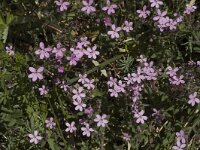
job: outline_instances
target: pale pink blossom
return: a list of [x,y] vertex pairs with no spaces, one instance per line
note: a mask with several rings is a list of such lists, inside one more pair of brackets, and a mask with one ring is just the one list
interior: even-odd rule
[[55,57],[61,59],[59,58],[63,58],[64,53],[66,50],[66,48],[61,47],[61,43],[58,43],[56,47],[54,47],[52,53],[55,53]]
[[13,49],[13,46],[11,44],[8,48],[8,46],[4,48],[6,48],[6,53],[11,56],[13,56],[15,53]]
[[38,131],[34,131],[34,133],[32,134],[28,134],[28,135],[30,139],[30,143],[38,144],[39,142],[42,138],[43,137],[39,136]]
[[161,4],[162,6],[163,4],[162,0],[149,0],[151,4],[151,7],[154,7],[159,8]]
[[173,146],[173,150],[184,150],[186,146],[186,144],[184,143],[182,143],[179,141],[178,140],[175,146]]
[[37,50],[36,49],[35,54],[40,56],[40,59],[49,58],[50,54],[49,56],[49,52],[53,51],[52,50],[52,48],[48,47],[45,48],[45,46],[43,42],[40,42],[39,47],[41,48]]
[[95,131],[91,128],[90,129],[89,123],[88,125],[86,122],[85,127],[81,127],[81,131],[82,129],[83,133],[81,133],[85,136],[90,137],[91,133],[91,132]]
[[84,92],[83,94],[83,87],[78,87],[77,89],[73,89],[72,93],[74,94],[72,98],[74,99],[72,100],[82,100],[82,98],[84,98],[86,96]]
[[75,106],[75,110],[83,111],[83,108],[87,107],[85,106],[87,105],[83,103],[82,100],[74,100],[73,103],[76,107]]
[[95,117],[94,121],[97,122],[97,126],[100,127],[100,126],[105,127],[108,122],[107,118],[106,120],[107,116],[106,114],[101,115],[103,116],[97,115],[96,114],[96,119]]
[[41,88],[40,89],[39,87],[40,95],[46,95],[48,92],[48,90],[46,86],[44,85],[43,84]]
[[77,129],[75,126],[75,122],[74,121],[70,123],[67,122],[64,124],[68,127],[64,130],[67,132],[68,132],[72,133],[76,131]]
[[197,92],[193,92],[195,93],[189,95],[189,99],[188,104],[192,105],[193,107],[196,103],[199,104],[200,102],[200,101],[197,97]]
[[133,24],[133,22],[131,22],[125,21],[124,23],[123,30],[127,32],[127,33],[133,30],[133,26],[132,28]]
[[60,7],[59,9],[60,11],[64,11],[67,10],[70,4],[70,3],[63,0],[58,0],[60,1],[55,1],[56,5]]
[[140,18],[144,18],[144,19],[148,17],[150,13],[150,12],[148,9],[147,11],[147,7],[148,6],[144,5],[142,10],[137,10],[137,14],[138,13]]
[[115,12],[115,8],[116,10],[117,6],[116,4],[112,4],[111,5],[110,0],[107,0],[107,6],[103,7],[102,10],[106,11],[108,15],[114,14]]
[[83,84],[85,84],[87,79],[88,79],[87,76],[87,74],[82,75],[80,74],[79,73],[79,78],[78,82],[79,82]]
[[112,30],[110,31],[108,31],[108,35],[110,35],[112,39],[117,38],[119,38],[119,33],[117,32],[121,31],[121,27],[116,27],[114,23],[111,27]]
[[147,116],[143,116],[144,114],[144,110],[141,110],[141,111],[134,114],[134,118],[136,118],[136,123],[138,123],[145,124],[143,123],[147,120]]
[[95,87],[93,83],[94,83],[94,79],[90,80],[91,79],[86,79],[84,85],[83,86],[87,88],[89,90],[93,90]]
[[90,47],[89,46],[85,52],[85,53],[89,59],[90,58],[96,59],[99,54],[100,54],[99,51],[96,50],[97,48],[96,44],[95,46],[91,47],[93,48]]
[[88,14],[92,13],[90,12],[95,12],[96,10],[96,8],[92,6],[94,2],[94,0],[83,0],[82,3],[84,6],[81,10],[82,11],[87,13]]
[[45,121],[47,129],[48,128],[53,129],[56,125],[56,123],[55,123],[53,118],[51,116],[48,121],[48,119],[46,120]]
[[197,8],[197,7],[193,5],[188,4],[187,3],[186,8],[184,12],[186,14],[190,14],[196,10]]
[[28,78],[31,78],[33,82],[37,80],[42,80],[43,79],[43,75],[42,74],[44,70],[44,67],[39,67],[38,69],[32,68],[34,67],[29,67],[29,71],[32,73],[28,75]]

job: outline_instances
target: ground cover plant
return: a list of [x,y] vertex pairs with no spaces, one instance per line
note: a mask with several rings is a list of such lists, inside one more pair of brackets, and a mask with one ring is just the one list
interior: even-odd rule
[[200,117],[199,113],[200,105],[200,13],[199,9],[200,5],[199,0],[139,0],[19,0],[3,0],[0,4],[0,149],[11,150],[92,150],[121,150],[125,149],[142,150],[197,150],[200,146]]

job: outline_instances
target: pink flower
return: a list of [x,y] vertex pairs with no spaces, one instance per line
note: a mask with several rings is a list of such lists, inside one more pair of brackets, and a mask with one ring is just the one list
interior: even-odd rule
[[141,110],[141,111],[134,114],[134,116],[136,119],[136,123],[139,123],[144,124],[144,121],[148,119],[147,118],[146,116],[143,116],[144,112],[144,110]]
[[46,85],[42,85],[42,87],[40,89],[39,87],[40,95],[46,95],[48,93],[48,89],[44,86]]
[[4,48],[6,48],[6,53],[11,56],[13,56],[15,53],[13,49],[13,46],[10,45],[8,48],[8,46]]
[[95,117],[94,121],[97,122],[97,126],[100,127],[100,126],[105,127],[105,126],[108,122],[108,120],[106,120],[107,116],[106,114],[101,115],[103,116],[97,115],[96,114],[96,119]]
[[78,82],[79,82],[83,84],[85,84],[87,79],[88,79],[87,76],[87,74],[82,75],[80,74],[79,73],[79,78]]
[[88,125],[86,122],[85,127],[81,127],[81,130],[84,132],[82,133],[85,137],[85,135],[88,137],[90,137],[90,134],[92,133],[89,133],[94,131],[91,127],[90,129],[89,123]]
[[110,77],[109,81],[107,83],[109,87],[112,87],[116,84],[117,80],[116,78]]
[[102,10],[107,11],[108,15],[114,14],[115,12],[115,8],[116,10],[117,6],[116,4],[112,4],[111,5],[110,0],[107,0],[107,6],[103,7]]
[[79,87],[78,89],[73,89],[72,93],[74,94],[72,98],[74,99],[72,100],[79,100],[79,101],[83,99],[81,98],[84,98],[86,96],[85,93],[82,93],[83,89],[83,87]]
[[28,134],[28,135],[30,139],[30,143],[38,144],[38,143],[42,138],[42,137],[38,135],[38,131],[34,131],[34,134]]
[[62,81],[62,83],[60,87],[62,89],[64,89],[64,91],[68,91],[67,90],[69,87],[69,85],[64,82],[66,81]]
[[151,7],[154,7],[159,8],[161,4],[162,6],[163,4],[162,0],[149,0],[151,4]]
[[78,62],[80,58],[78,57],[76,56],[78,55],[73,54],[72,53],[70,57],[67,57],[67,60],[70,61],[70,65],[77,65],[77,61]]
[[177,141],[179,141],[183,143],[186,143],[185,136],[185,134],[183,130],[179,131],[181,132],[176,132],[176,137],[177,135],[176,139],[177,137]]
[[80,42],[78,42],[76,48],[81,49],[84,47],[82,46],[86,47],[91,43],[89,42],[87,37],[81,37],[80,40]]
[[96,45],[91,48],[89,46],[85,52],[85,53],[89,59],[90,58],[96,59],[98,57],[96,56],[100,54],[99,51],[96,51],[97,47]]
[[54,46],[52,53],[55,53],[56,58],[60,59],[63,58],[63,55],[66,50],[66,48],[63,48],[61,47],[61,43],[59,42],[55,48]]
[[193,5],[188,4],[187,3],[186,8],[184,12],[186,14],[190,14],[196,10],[197,8],[197,7]]
[[133,22],[131,22],[125,21],[124,24],[123,30],[127,32],[127,33],[133,30],[133,26],[132,28]]
[[88,115],[92,115],[94,111],[94,110],[91,106],[89,107],[85,109],[84,108],[84,113]]
[[36,56],[37,55],[40,55],[40,59],[49,58],[49,53],[52,49],[49,47],[45,48],[45,46],[43,42],[40,42],[39,47],[41,48],[35,51]]
[[133,82],[141,83],[141,81],[145,79],[144,74],[143,76],[142,71],[140,67],[137,68],[137,73],[132,73],[131,76],[132,74],[132,78]]
[[60,73],[64,73],[64,67],[63,66],[59,66],[58,69],[59,74]]
[[59,11],[60,9],[60,11],[64,11],[68,9],[68,6],[71,4],[68,2],[63,1],[65,0],[58,0],[60,1],[55,1],[56,5],[60,7]]
[[176,72],[180,69],[177,67],[173,69],[171,66],[169,66],[165,69],[169,70],[165,73],[171,77],[176,76]]
[[185,143],[182,143],[179,141],[178,140],[175,146],[173,146],[173,150],[185,150],[183,149],[187,146],[186,145]]
[[160,9],[157,9],[157,17],[156,15],[153,19],[154,21],[158,21],[165,16],[166,16],[167,12],[168,11],[161,12]]
[[75,126],[75,122],[74,121],[70,123],[66,122],[66,124],[64,124],[68,127],[64,130],[67,132],[68,132],[72,133],[76,131],[77,129]]
[[189,99],[188,104],[192,104],[190,105],[194,106],[196,102],[198,105],[200,102],[200,101],[197,97],[197,92],[193,92],[195,93],[189,95]]
[[74,100],[73,103],[76,107],[75,106],[75,110],[83,111],[83,108],[87,107],[85,106],[87,105],[83,103],[82,100]]
[[111,18],[110,17],[106,17],[103,19],[104,21],[105,26],[111,26],[112,24]]
[[94,83],[94,79],[91,80],[87,79],[86,78],[84,85],[83,86],[87,88],[89,90],[93,90],[95,87],[93,83]]
[[[88,1],[84,0],[82,1],[83,5],[86,6],[81,9],[81,11],[86,12],[87,14],[90,14],[91,12],[95,12],[96,11],[96,8],[91,5],[94,3],[94,0],[88,0]],[[89,1],[89,2],[88,2]]]
[[150,13],[150,11],[146,9],[147,7],[145,4],[143,7],[143,10],[137,10],[137,14],[138,13],[140,18],[145,18],[143,19],[147,18],[147,17]]
[[29,74],[28,78],[31,78],[33,82],[37,80],[38,78],[39,80],[43,79],[43,75],[42,74],[44,70],[44,67],[38,67],[40,68],[36,70],[35,68],[31,67],[29,67],[29,72],[30,70],[31,74]]
[[50,116],[49,120],[45,120],[46,126],[48,128],[53,129],[56,125],[56,123],[55,123],[53,118],[51,117]]
[[177,22],[172,19],[171,18],[167,24],[166,22],[166,26],[169,27],[170,30],[175,30],[177,25]]
[[123,136],[122,137],[124,141],[129,142],[131,137],[128,133],[123,133]]
[[119,33],[117,32],[121,31],[121,28],[120,27],[116,27],[114,24],[111,26],[112,30],[113,31],[108,31],[108,35],[110,35],[112,39],[117,38],[119,38]]
[[184,84],[186,82],[183,80],[184,76],[182,74],[180,77],[174,76],[170,79],[170,83],[176,85]]

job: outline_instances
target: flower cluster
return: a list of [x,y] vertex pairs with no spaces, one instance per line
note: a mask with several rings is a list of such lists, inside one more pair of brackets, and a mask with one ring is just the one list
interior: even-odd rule
[[186,138],[185,134],[183,130],[179,131],[181,132],[176,132],[176,144],[177,145],[173,146],[173,150],[184,150],[186,147]]

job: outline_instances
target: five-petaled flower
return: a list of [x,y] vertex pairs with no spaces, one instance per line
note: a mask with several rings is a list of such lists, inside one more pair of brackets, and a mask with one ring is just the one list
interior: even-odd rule
[[199,104],[200,102],[200,101],[197,97],[197,92],[193,92],[195,93],[189,95],[189,99],[188,104],[192,105],[193,107],[196,103]]
[[96,8],[92,6],[94,2],[94,0],[90,0],[86,1],[88,0],[83,0],[82,3],[84,6],[81,10],[82,11],[86,12],[88,14],[92,13],[90,12],[95,12],[96,10]]
[[147,116],[143,116],[144,114],[144,110],[141,110],[141,111],[134,114],[134,118],[136,118],[136,123],[140,123],[143,124],[145,123],[143,122],[147,120]]
[[88,125],[86,122],[85,127],[81,127],[81,130],[84,132],[82,134],[85,136],[90,137],[91,133],[89,133],[94,131],[91,127],[90,129],[89,123]]
[[43,75],[42,74],[44,70],[44,67],[39,67],[38,69],[32,68],[34,67],[29,67],[29,71],[32,73],[28,75],[28,78],[31,78],[33,82],[37,80],[39,80],[43,79]]
[[119,38],[119,33],[117,32],[121,31],[121,27],[116,27],[114,23],[111,27],[113,29],[110,31],[108,31],[108,35],[110,35],[112,39],[117,38]]
[[55,1],[56,5],[60,7],[59,9],[61,12],[67,10],[69,5],[71,4],[68,2],[63,1],[65,0],[58,0],[60,1]]
[[75,122],[74,121],[70,123],[67,122],[64,124],[68,127],[64,130],[67,132],[68,132],[72,133],[76,131],[77,129],[75,126]]
[[107,0],[107,6],[103,7],[102,10],[106,11],[108,15],[114,14],[115,12],[115,8],[116,10],[117,6],[116,4],[112,4],[111,5],[110,0]]
[[36,49],[35,54],[40,56],[40,59],[49,58],[50,55],[49,54],[50,51],[52,51],[52,48],[48,47],[45,48],[45,46],[43,42],[40,42],[39,47],[41,48],[37,50]]
[[48,119],[46,120],[45,121],[47,129],[48,128],[52,129],[56,126],[56,122],[55,124],[53,117],[50,117],[48,121]]
[[30,143],[38,144],[38,143],[42,138],[43,137],[39,136],[38,131],[34,131],[34,134],[28,134],[28,135],[30,139]]
[[105,127],[108,122],[108,120],[106,120],[107,116],[106,114],[101,115],[103,116],[97,115],[96,114],[96,119],[95,117],[94,121],[97,122],[97,126],[100,127],[100,126]]

